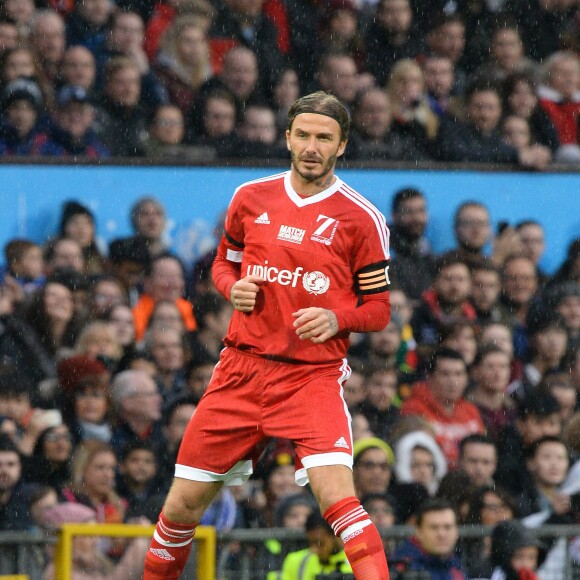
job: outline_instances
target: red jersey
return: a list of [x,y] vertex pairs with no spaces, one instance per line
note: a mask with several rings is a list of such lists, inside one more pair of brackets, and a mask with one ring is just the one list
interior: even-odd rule
[[[382,300],[381,319],[382,326],[361,330],[379,330],[388,322],[389,235],[384,216],[367,200],[338,178],[329,188],[315,195],[303,197],[295,192],[290,181],[290,171],[244,184],[237,189],[229,207],[225,224],[225,234],[220,243],[213,271],[216,286],[228,299],[233,282],[248,275],[257,275],[267,280],[258,293],[255,309],[250,313],[234,312],[224,344],[263,356],[289,361],[312,363],[327,362],[344,358],[348,347],[348,333],[359,329],[346,322],[349,312],[355,310],[360,303],[369,300]],[[293,326],[293,313],[307,307],[319,307],[335,311],[339,322],[339,332],[321,345],[298,337]]]

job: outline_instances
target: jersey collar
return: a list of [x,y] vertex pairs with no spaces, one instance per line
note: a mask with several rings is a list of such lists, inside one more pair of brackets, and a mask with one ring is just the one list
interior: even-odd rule
[[284,184],[287,195],[297,207],[302,207],[319,202],[326,199],[331,196],[342,186],[343,182],[339,177],[335,175],[336,179],[334,183],[329,188],[309,197],[301,197],[292,187],[290,179],[290,171],[287,171],[284,178]]

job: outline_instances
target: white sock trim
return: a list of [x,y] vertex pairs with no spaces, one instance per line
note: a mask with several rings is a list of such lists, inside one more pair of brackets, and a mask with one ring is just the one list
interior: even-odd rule
[[166,547],[173,548],[185,546],[193,541],[193,536],[184,542],[179,543],[169,542],[165,540],[158,534],[157,530],[155,530],[153,536],[156,541],[160,544]]
[[341,539],[345,543],[357,536],[361,533],[364,528],[372,524],[371,519],[356,522],[356,523],[350,526],[343,531],[340,535]]

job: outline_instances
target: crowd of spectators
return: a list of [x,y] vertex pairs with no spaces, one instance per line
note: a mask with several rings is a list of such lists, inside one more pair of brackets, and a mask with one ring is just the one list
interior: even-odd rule
[[576,0],[476,0],[472,2],[401,0],[114,0],[41,0],[3,0],[0,4],[0,156],[51,156],[71,158],[140,157],[205,161],[213,159],[285,159],[288,155],[284,136],[287,109],[298,96],[319,89],[334,93],[351,111],[354,130],[344,159],[356,161],[380,160],[500,163],[542,170],[551,163],[580,164],[580,9]]
[[[493,234],[488,208],[470,200],[455,208],[454,227],[457,248],[435,256],[424,235],[429,220],[426,199],[419,189],[405,188],[393,195],[391,218],[391,321],[381,332],[352,336],[349,360],[352,372],[344,386],[344,397],[353,418],[354,477],[357,494],[379,526],[416,523],[421,542],[421,522],[431,520],[430,511],[455,522],[490,525],[506,520],[534,523],[571,523],[579,520],[580,393],[580,238],[570,244],[566,259],[552,276],[539,269],[545,245],[542,223],[528,219]],[[167,247],[163,236],[167,221],[163,204],[148,196],[136,201],[130,216],[135,235],[110,241],[107,252],[97,243],[95,216],[77,200],[64,203],[57,233],[41,245],[25,239],[12,239],[5,245],[0,294],[0,531],[45,529],[38,501],[59,505],[75,521],[118,522],[155,522],[171,481],[179,444],[218,360],[233,307],[213,289],[210,274],[212,251],[186,267]],[[276,527],[302,528],[316,506],[308,490],[295,484],[293,450],[288,441],[271,441],[248,483],[223,489],[201,521],[218,529]],[[483,577],[494,567],[490,539],[461,541],[447,563]],[[267,542],[256,553],[273,570],[281,569],[284,549]],[[122,566],[122,548],[113,543],[100,550],[108,565]],[[384,543],[391,558],[397,549],[388,542]],[[415,544],[404,548],[405,557],[417,550]],[[90,512],[76,511],[70,505],[83,505]]]

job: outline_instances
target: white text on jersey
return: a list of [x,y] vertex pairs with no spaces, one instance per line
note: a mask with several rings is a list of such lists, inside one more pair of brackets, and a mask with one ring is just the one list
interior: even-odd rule
[[277,238],[280,240],[298,244],[301,244],[304,237],[306,231],[302,229],[290,226],[281,225]]
[[268,265],[267,259],[263,265],[247,265],[247,275],[253,275],[263,278],[269,282],[277,282],[283,286],[291,285],[293,287],[297,287],[297,282],[304,270],[303,267],[299,266],[293,271],[282,269],[278,269],[277,267]]

